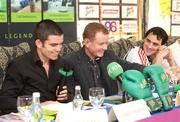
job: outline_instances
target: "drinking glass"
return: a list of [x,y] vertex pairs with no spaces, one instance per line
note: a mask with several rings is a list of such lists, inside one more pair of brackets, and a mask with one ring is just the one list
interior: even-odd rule
[[89,89],[89,99],[91,103],[91,105],[95,108],[100,108],[104,101],[104,99],[105,93],[104,88],[100,87],[93,87]]
[[32,96],[30,95],[26,95],[22,96],[19,96],[17,99],[17,109],[18,111],[21,115],[22,119],[26,122],[30,122],[31,116],[31,110],[32,100]]

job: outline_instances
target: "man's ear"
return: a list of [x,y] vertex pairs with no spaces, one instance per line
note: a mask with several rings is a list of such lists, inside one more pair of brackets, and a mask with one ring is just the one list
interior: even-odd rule
[[36,41],[35,39],[35,44],[37,48],[41,48],[42,47],[42,43],[38,38]]
[[83,42],[83,46],[84,45],[87,47],[89,47],[90,41],[90,39],[86,38],[85,38]]

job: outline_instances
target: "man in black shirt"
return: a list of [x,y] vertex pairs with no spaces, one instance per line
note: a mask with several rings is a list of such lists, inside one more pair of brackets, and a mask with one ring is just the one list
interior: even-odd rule
[[35,44],[36,48],[30,52],[22,56],[15,59],[9,64],[7,68],[7,72],[2,88],[0,92],[0,109],[3,113],[15,112],[17,111],[16,106],[17,97],[23,95],[32,95],[33,92],[40,92],[41,96],[40,95],[40,100],[41,102],[50,101],[54,101],[56,100],[64,102],[71,100],[71,93],[72,93],[69,82],[67,82],[67,84],[63,86],[61,91],[57,94],[57,88],[60,83],[62,79],[61,75],[57,72],[61,66],[59,59],[59,53],[61,49],[63,41],[63,32],[59,26],[54,22],[50,20],[43,20],[36,25],[35,34]]
[[98,23],[91,23],[86,26],[84,31],[83,34],[83,48],[79,51],[66,56],[60,59],[63,63],[71,69],[72,69],[74,73],[73,77],[74,75],[75,84],[79,84],[81,87],[81,92],[84,99],[86,100],[90,99],[88,97],[89,89],[90,87],[99,86],[104,88],[106,96],[114,95],[118,93],[118,87],[117,82],[113,80],[108,76],[107,69],[107,65],[111,63],[112,62],[117,62],[121,65],[124,70],[125,71],[129,69],[135,69],[141,71],[143,70],[144,66],[134,63],[132,63],[122,60],[111,51],[107,50],[109,37],[108,35],[109,33],[108,31],[102,24]]

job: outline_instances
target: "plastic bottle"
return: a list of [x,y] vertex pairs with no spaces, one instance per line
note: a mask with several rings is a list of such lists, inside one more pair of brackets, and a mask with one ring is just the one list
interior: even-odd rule
[[78,110],[82,110],[81,109],[83,102],[83,98],[81,94],[81,88],[78,84],[76,87],[75,85],[75,95],[73,101],[73,109],[74,111]]
[[42,108],[40,102],[40,93],[38,92],[34,92],[33,95],[32,111],[32,122],[43,122],[43,118],[42,120],[43,115]]

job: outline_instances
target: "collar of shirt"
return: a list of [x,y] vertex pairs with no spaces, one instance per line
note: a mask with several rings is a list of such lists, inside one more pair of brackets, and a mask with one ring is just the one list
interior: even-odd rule
[[[36,65],[37,64],[41,66],[43,66],[43,62],[41,61],[38,55],[36,50],[35,49],[32,53],[33,61]],[[50,65],[57,60],[49,60]],[[58,58],[59,60],[59,57]]]
[[91,59],[90,60],[90,56],[89,58],[85,52],[84,46],[82,49],[82,56],[89,62],[87,63],[93,64],[98,61],[100,61],[101,58],[100,57],[96,57],[95,60]]
[[38,55],[36,50],[35,49],[32,53],[33,61],[34,63],[42,66],[43,64]]
[[[152,62],[152,58],[149,56],[147,56],[148,60],[151,66]],[[143,49],[141,50],[145,50],[143,48],[143,45],[144,43],[139,47]]]

